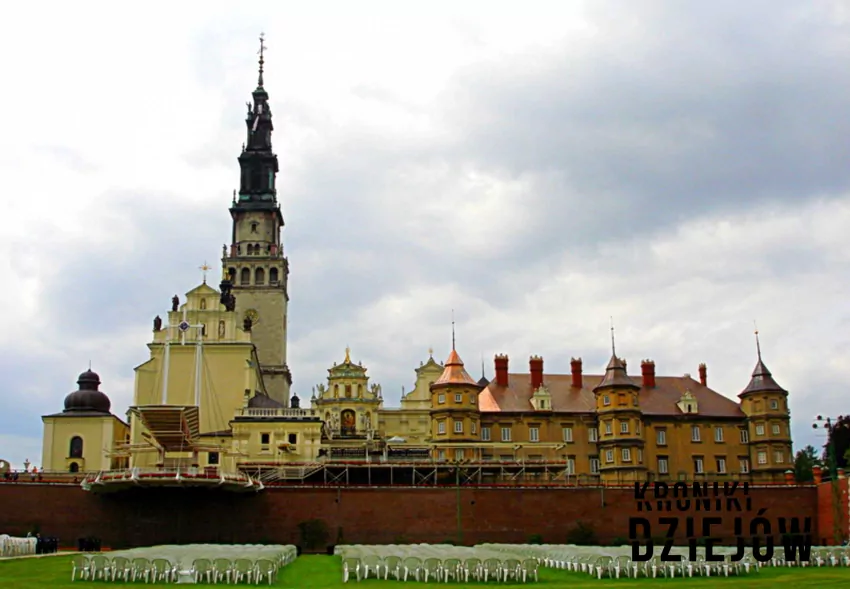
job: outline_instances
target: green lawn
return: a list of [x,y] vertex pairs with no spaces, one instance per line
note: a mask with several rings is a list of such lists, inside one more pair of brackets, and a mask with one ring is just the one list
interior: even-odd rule
[[[541,568],[540,582],[523,585],[486,584],[495,587],[567,587],[573,589],[641,586],[645,588],[674,584],[682,587],[690,587],[695,585],[757,588],[791,587],[798,589],[809,587],[850,587],[850,568],[817,568],[763,569],[760,573],[736,578],[702,578],[684,579],[594,580],[583,574]],[[394,589],[403,585],[417,589],[435,589],[458,584],[383,581],[372,579],[360,582],[342,583],[340,559],[336,557],[309,555],[300,557],[293,563],[281,571],[276,586],[325,589],[353,589],[357,587],[380,589]],[[117,585],[122,583],[84,582],[70,582],[71,556],[51,556],[40,558],[29,558],[0,561],[0,589],[64,588],[83,589],[87,587]]]

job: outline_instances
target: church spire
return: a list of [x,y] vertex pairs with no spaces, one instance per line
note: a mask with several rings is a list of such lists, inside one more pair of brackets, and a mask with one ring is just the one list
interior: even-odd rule
[[743,396],[751,393],[760,392],[777,392],[788,393],[775,380],[770,371],[763,362],[760,347],[759,333],[756,327],[755,332],[757,351],[757,362],[748,385],[738,396]]
[[261,209],[272,209],[277,205],[275,181],[279,167],[277,157],[273,151],[271,137],[274,129],[268,93],[264,87],[264,75],[265,51],[264,34],[260,35],[258,86],[252,91],[252,101],[247,104],[246,126],[247,136],[239,158],[241,177],[237,204],[249,203],[256,208],[256,204],[260,204]]
[[264,83],[263,79],[264,63],[264,52],[265,48],[264,41],[264,33],[261,33],[259,37],[260,42],[259,57],[259,65],[258,84],[258,88],[263,88]]

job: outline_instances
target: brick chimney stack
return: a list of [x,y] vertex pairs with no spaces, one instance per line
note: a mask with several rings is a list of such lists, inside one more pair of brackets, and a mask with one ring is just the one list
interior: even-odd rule
[[653,388],[656,386],[655,371],[655,365],[654,361],[648,359],[641,362],[642,382],[643,387],[649,388]]
[[531,356],[529,362],[529,368],[531,376],[531,387],[532,391],[536,391],[543,383],[543,358],[539,356]]
[[497,354],[494,359],[495,365],[495,380],[497,385],[499,386],[508,387],[508,366],[509,360],[507,355],[503,354]]
[[571,358],[572,388],[583,388],[582,367],[582,358]]
[[707,386],[707,367],[705,363],[701,363],[699,366],[699,378],[700,382],[703,386]]

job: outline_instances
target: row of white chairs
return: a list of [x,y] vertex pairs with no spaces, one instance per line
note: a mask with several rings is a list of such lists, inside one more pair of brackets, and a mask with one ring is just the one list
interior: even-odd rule
[[72,581],[76,579],[131,582],[135,581],[171,583],[175,582],[242,583],[256,584],[266,582],[271,585],[276,580],[279,569],[294,561],[298,550],[293,546],[235,545],[189,545],[185,546],[157,546],[103,554],[75,556],[73,560]]
[[468,583],[470,579],[482,582],[525,582],[538,580],[539,561],[535,558],[520,559],[501,553],[469,547],[457,547],[449,545],[363,545],[337,546],[334,553],[342,557],[343,583],[355,577],[358,581],[371,577],[387,579],[391,576],[400,582],[408,580],[446,582],[451,581]]
[[4,534],[0,535],[0,557],[11,557],[31,555],[36,553],[37,538],[33,537],[15,537]]

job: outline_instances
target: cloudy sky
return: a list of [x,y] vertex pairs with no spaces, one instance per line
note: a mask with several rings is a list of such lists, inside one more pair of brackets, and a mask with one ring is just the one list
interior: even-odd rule
[[790,394],[796,446],[823,441],[810,432],[813,415],[849,413],[850,158],[850,6],[847,1],[583,2],[361,2],[145,3],[141,9],[90,2],[7,7],[0,28],[4,91],[0,96],[0,176],[3,180],[0,255],[5,330],[0,331],[0,458],[40,463],[41,415],[57,411],[90,360],[120,416],[132,400],[133,367],[146,359],[152,317],[167,310],[171,296],[198,285],[204,260],[216,264],[230,233],[227,208],[238,181],[237,156],[244,137],[244,106],[254,86],[259,31],[267,35],[266,84],[275,118],[274,144],[282,165],[277,184],[285,220],[284,241],[291,265],[290,358],[296,392],[305,397],[349,344],[393,405],[432,345],[439,360],[449,352],[451,312],[455,308],[459,352],[477,377],[483,355],[491,376],[493,354],[509,353],[513,371],[526,371],[529,354],[543,355],[546,372],[568,372],[570,356],[582,356],[587,371],[601,371],[609,355],[609,317],[616,319],[618,352],[636,369],[641,358],[654,358],[660,375],[694,373],[706,361],[711,387],[732,398],[745,387],[756,360],[752,321],[757,319],[765,362]]

